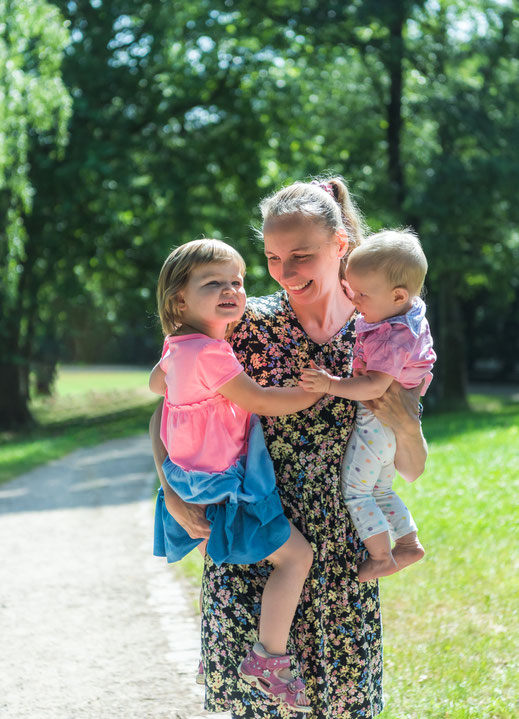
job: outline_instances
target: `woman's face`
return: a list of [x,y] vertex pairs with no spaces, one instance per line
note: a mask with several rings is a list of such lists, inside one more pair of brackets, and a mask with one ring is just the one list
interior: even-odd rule
[[340,261],[346,252],[348,245],[345,230],[340,230],[335,234],[330,234],[326,228],[312,220],[291,215],[266,221],[264,229],[264,245],[270,274],[287,292],[292,300],[300,304],[310,304],[340,289],[339,275]]

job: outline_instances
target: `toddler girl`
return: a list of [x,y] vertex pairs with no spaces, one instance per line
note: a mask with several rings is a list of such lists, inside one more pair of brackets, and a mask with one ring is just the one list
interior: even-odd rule
[[[315,393],[310,395],[299,387],[262,387],[246,375],[225,338],[230,326],[241,318],[245,308],[246,297],[243,285],[244,261],[232,247],[217,240],[197,240],[180,246],[169,255],[161,270],[157,292],[159,315],[166,336],[161,361],[152,369],[149,388],[165,397],[160,434],[169,454],[162,467],[168,484],[185,501],[207,506],[206,515],[212,527],[206,550],[215,563],[249,564],[268,559],[274,566],[263,591],[258,641],[239,667],[239,674],[244,680],[277,697],[288,707],[305,713],[310,711],[302,679],[295,679],[290,671],[290,657],[286,655],[286,646],[291,623],[314,556],[310,544],[284,515],[276,487],[273,466],[265,445],[260,420],[252,412],[264,415],[284,415],[306,409],[323,395]],[[169,562],[177,561],[203,541],[189,536],[166,509],[163,486],[159,491],[156,508],[154,554],[167,557]]]
[[[362,402],[380,397],[395,379],[408,389],[423,384],[421,393],[425,394],[432,378],[430,371],[436,358],[425,312],[425,304],[419,297],[427,269],[427,262],[418,238],[410,231],[384,231],[372,236],[351,252],[346,271],[346,279],[352,294],[352,300],[362,317],[356,320],[356,341],[353,366],[356,376],[346,379],[332,376],[317,365],[303,370],[301,384],[303,388],[314,392],[319,391]],[[367,581],[391,574],[421,559],[425,553],[417,537],[417,528],[406,506],[392,489],[396,443],[393,431],[377,419],[371,411],[359,404],[357,408],[355,425],[347,445],[342,468],[342,491],[354,524],[368,551],[368,558],[359,565],[359,581]],[[396,542],[392,551],[389,530]]]

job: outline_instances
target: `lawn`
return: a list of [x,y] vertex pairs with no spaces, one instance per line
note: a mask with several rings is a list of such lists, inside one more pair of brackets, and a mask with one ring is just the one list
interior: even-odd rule
[[382,719],[466,719],[507,719],[517,715],[518,627],[519,592],[517,547],[519,471],[519,405],[492,402],[491,411],[484,407],[484,398],[474,397],[474,404],[481,409],[477,412],[425,417],[424,426],[430,449],[426,473],[412,486],[399,481],[397,491],[409,505],[420,527],[420,535],[428,553],[423,562],[381,582],[385,637],[385,680],[386,708]]
[[31,409],[38,423],[33,429],[18,433],[0,433],[0,484],[39,465],[58,458],[79,447],[92,446],[112,438],[130,436],[147,432],[149,419],[157,401],[148,389],[149,370],[139,370],[124,368],[106,368],[65,366],[59,369],[54,397],[48,398],[37,397],[31,404]]
[[[426,473],[411,486],[398,479],[395,487],[414,513],[427,554],[422,562],[381,582],[384,628],[386,708],[380,719],[507,719],[519,715],[517,682],[519,649],[518,511],[519,477],[519,403],[479,394],[471,397],[472,411],[440,415],[425,413],[424,428],[430,450]],[[0,482],[78,447],[146,431],[148,419],[157,402],[147,390],[147,371],[105,371],[64,367],[59,374],[55,399],[35,401],[32,409],[41,422],[41,427],[23,435],[0,435]],[[180,564],[180,570],[193,583],[193,603],[200,583],[201,559],[195,551]]]

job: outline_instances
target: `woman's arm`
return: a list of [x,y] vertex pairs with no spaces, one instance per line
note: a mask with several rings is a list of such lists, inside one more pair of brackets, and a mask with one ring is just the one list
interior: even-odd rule
[[307,392],[300,387],[264,387],[258,384],[244,373],[241,372],[231,380],[218,388],[218,392],[246,411],[265,416],[280,416],[295,413],[311,406],[322,397],[324,393]]
[[413,482],[424,472],[427,455],[427,445],[423,435],[418,410],[418,405],[423,382],[419,387],[411,389],[404,389],[398,382],[394,381],[380,398],[362,402],[363,404],[375,414],[379,420],[386,424],[394,431],[396,438],[395,467],[406,481]]
[[160,437],[160,429],[162,409],[162,402],[160,402],[150,420],[149,428],[155,465],[164,494],[166,507],[170,513],[192,538],[210,537],[210,526],[205,516],[205,506],[186,503],[174,492],[167,482],[162,469],[162,464],[167,456],[167,452]]

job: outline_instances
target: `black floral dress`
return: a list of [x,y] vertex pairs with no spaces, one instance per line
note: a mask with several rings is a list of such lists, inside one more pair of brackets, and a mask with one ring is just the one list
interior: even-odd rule
[[[314,559],[291,630],[289,650],[299,661],[313,709],[311,719],[370,719],[382,711],[382,639],[378,587],[376,581],[358,585],[356,564],[363,548],[351,522],[340,492],[340,471],[341,461],[354,419],[354,405],[348,400],[326,396],[310,409],[283,417],[262,419],[266,441],[274,463],[279,490],[286,514],[312,544]],[[238,665],[256,639],[262,591],[271,566],[267,562],[244,566],[226,564],[218,567],[206,556],[203,585],[202,652],[206,676],[206,708],[210,711],[230,711],[234,717],[253,719],[297,716],[237,678]],[[247,311],[231,340],[236,354],[248,374],[262,385],[296,385],[302,369],[312,360],[340,376],[350,376],[354,341],[354,323],[351,319],[333,338],[321,345],[310,340],[299,323],[284,292],[249,301]]]

